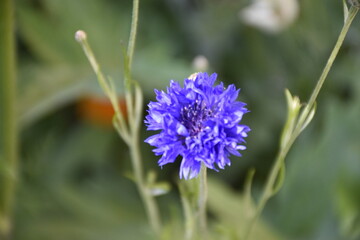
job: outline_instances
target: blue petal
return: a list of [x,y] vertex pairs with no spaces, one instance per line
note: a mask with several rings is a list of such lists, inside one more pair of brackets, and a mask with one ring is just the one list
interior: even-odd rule
[[155,90],[157,102],[149,102],[149,109],[145,121],[148,130],[160,130],[160,133],[153,135],[144,141],[155,147],[153,151],[156,155],[161,156],[158,163],[160,166],[174,162],[179,155],[183,157],[180,168],[180,178],[190,179],[199,175],[202,162],[206,167],[217,171],[216,166],[222,169],[227,165],[231,164],[229,157],[230,155],[241,156],[239,151],[247,149],[243,144],[250,129],[247,125],[240,125],[243,115],[249,111],[245,108],[246,104],[237,100],[238,95],[240,90],[236,89],[235,85],[230,85],[225,89],[222,82],[214,86],[217,78],[217,74],[197,73],[193,79],[184,79],[184,88],[178,82],[172,81],[166,91]]

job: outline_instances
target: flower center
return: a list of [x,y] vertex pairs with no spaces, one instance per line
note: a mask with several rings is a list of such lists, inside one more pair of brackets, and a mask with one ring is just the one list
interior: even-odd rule
[[187,128],[190,133],[191,137],[199,133],[203,128],[203,122],[207,120],[208,118],[213,116],[213,111],[207,107],[205,103],[202,101],[196,100],[195,103],[187,105],[182,108],[180,113],[181,117],[181,123]]

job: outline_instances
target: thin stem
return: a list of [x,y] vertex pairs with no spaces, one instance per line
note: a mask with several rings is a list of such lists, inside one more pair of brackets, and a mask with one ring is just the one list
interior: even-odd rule
[[252,231],[259,217],[267,202],[271,197],[273,195],[273,191],[276,180],[287,153],[291,147],[292,143],[291,144],[287,144],[284,149],[280,152],[279,153],[273,166],[263,191],[263,193],[261,197],[257,206],[255,214],[251,220],[250,221],[249,225],[246,230],[244,236],[244,240],[249,239]]
[[146,186],[144,179],[142,161],[139,145],[138,137],[134,135],[131,143],[129,146],[131,154],[133,169],[135,176],[136,183],[147,213],[148,219],[152,228],[159,237],[161,233],[161,224],[158,207],[154,198],[149,191]]
[[131,24],[131,28],[129,40],[127,53],[128,59],[128,64],[129,72],[131,72],[132,67],[132,63],[134,52],[136,39],[137,31],[138,20],[139,4],[139,0],[134,0],[133,3],[132,20]]
[[301,128],[301,126],[305,120],[314,105],[318,95],[323,85],[332,66],[341,47],[349,29],[351,25],[351,24],[359,10],[360,9],[352,6],[349,10],[349,12],[348,16],[340,33],[337,41],[333,50],[332,51],[323,71],[312,93],[307,105],[302,113],[300,117],[300,121],[298,123],[299,131]]
[[190,181],[188,182],[184,181],[180,181],[178,185],[179,185],[180,194],[183,210],[185,221],[184,228],[185,226],[184,240],[192,240],[194,235],[194,231],[196,222],[196,216],[195,216],[191,202],[192,202],[189,195],[189,185]]
[[356,15],[359,9],[354,7],[350,7],[349,14],[341,31],[337,41],[333,49],[322,73],[313,91],[308,103],[302,112],[298,122],[288,141],[280,150],[272,168],[261,197],[257,206],[255,214],[251,220],[246,232],[245,231],[244,240],[249,239],[252,231],[255,225],[257,220],[265,206],[268,200],[273,196],[273,192],[281,167],[285,160],[286,156],[296,139],[300,134],[304,123],[309,115],[310,112],[314,105],[318,95],[332,66],[337,55],[342,45],[350,26]]
[[[134,107],[132,104],[127,104],[129,124],[126,123],[123,114],[120,110],[117,100],[116,92],[113,91],[114,87],[106,80],[94,55],[90,46],[87,41],[86,33],[80,30],[75,33],[76,40],[80,43],[93,69],[97,76],[99,84],[111,102],[115,112],[116,119],[114,123],[115,128],[119,134],[130,148],[132,164],[136,182],[140,195],[144,204],[149,221],[155,233],[159,236],[161,232],[161,223],[158,208],[154,198],[147,189],[144,178],[143,169],[138,139],[140,126],[140,121],[135,121],[135,117],[133,114],[141,115],[142,111],[142,99],[141,92],[135,92],[137,99],[137,105],[135,107],[138,111],[129,111],[129,109]],[[133,94],[129,88],[126,94],[128,100],[133,98]],[[137,119],[141,119],[139,115]]]
[[199,209],[199,217],[200,237],[202,239],[207,239],[207,221],[206,208],[208,191],[207,186],[207,167],[202,163],[200,174],[199,189],[198,207]]
[[85,32],[80,30],[75,33],[75,38],[80,44],[88,60],[94,71],[97,76],[98,82],[103,91],[109,99],[114,109],[115,115],[117,120],[114,124],[114,126],[120,135],[128,145],[130,141],[130,137],[129,133],[123,114],[120,110],[114,85],[112,80],[108,81],[107,80],[101,70],[100,66],[97,61],[95,56],[87,40],[87,36]]
[[150,224],[157,236],[160,236],[161,232],[161,223],[157,204],[154,197],[147,187],[144,177],[142,162],[138,137],[141,121],[140,122],[142,111],[142,93],[140,88],[135,84],[137,83],[131,81],[131,68],[135,45],[137,29],[139,5],[139,0],[134,0],[130,35],[129,39],[129,43],[125,60],[124,75],[125,83],[128,123],[126,123],[123,115],[118,106],[116,93],[113,86],[113,82],[106,79],[102,73],[94,55],[86,39],[86,33],[80,30],[75,35],[76,40],[80,43],[92,67],[97,75],[99,84],[110,100],[115,110],[116,118],[114,125],[119,134],[130,148],[132,164],[138,190],[145,207]]
[[0,239],[10,239],[12,211],[14,199],[18,168],[17,155],[18,140],[16,118],[16,73],[15,50],[14,21],[14,1],[10,0],[2,0],[0,3],[0,84],[0,114],[1,118],[0,127],[0,165],[1,169],[0,206]]
[[[161,232],[161,222],[158,207],[154,197],[150,192],[146,185],[144,177],[142,162],[138,137],[141,122],[137,121],[142,113],[142,92],[136,92],[137,88],[132,88],[131,75],[132,65],[136,39],[138,22],[139,4],[139,0],[133,0],[133,6],[131,26],[130,34],[127,52],[127,57],[125,63],[125,70],[124,74],[125,78],[125,86],[127,90],[126,95],[126,99],[129,122],[129,126],[131,130],[131,136],[132,140],[129,146],[131,152],[133,168],[137,186],[144,204],[150,224],[157,235],[160,236]],[[133,95],[136,99],[136,107],[134,104]]]

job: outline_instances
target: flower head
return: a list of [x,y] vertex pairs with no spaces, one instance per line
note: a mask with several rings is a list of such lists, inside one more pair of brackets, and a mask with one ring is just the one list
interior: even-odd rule
[[229,85],[226,89],[222,82],[214,86],[217,76],[216,72],[210,76],[206,73],[197,73],[184,80],[184,88],[177,82],[171,81],[166,93],[163,91],[155,90],[157,102],[150,102],[148,113],[146,117],[147,130],[160,130],[160,133],[153,135],[144,141],[157,148],[152,151],[157,155],[162,157],[158,162],[159,166],[174,162],[178,156],[182,157],[180,169],[180,178],[190,179],[197,176],[201,168],[202,162],[208,168],[218,171],[217,167],[222,169],[231,163],[229,158],[230,154],[241,156],[241,154],[237,151],[246,149],[244,139],[250,129],[248,126],[239,124],[244,114],[248,112],[243,102],[237,101],[239,90],[233,85]]

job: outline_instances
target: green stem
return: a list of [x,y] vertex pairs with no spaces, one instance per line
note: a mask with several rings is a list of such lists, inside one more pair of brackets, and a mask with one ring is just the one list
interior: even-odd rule
[[252,231],[255,225],[257,220],[265,206],[268,200],[273,196],[274,192],[274,187],[280,171],[283,164],[285,160],[286,156],[296,139],[300,134],[302,130],[304,123],[309,115],[310,112],[314,105],[318,95],[332,66],[337,55],[342,45],[350,26],[356,15],[359,9],[354,7],[350,7],[349,14],[341,31],[337,41],[333,50],[332,51],[323,71],[312,93],[307,105],[302,112],[298,122],[288,142],[280,150],[272,168],[269,176],[260,199],[254,216],[251,220],[246,232],[245,231],[244,240],[249,239]]
[[131,28],[129,40],[127,53],[128,59],[128,64],[129,72],[131,72],[132,67],[132,63],[134,52],[136,39],[137,31],[138,20],[139,4],[139,0],[134,0],[133,3],[132,19],[131,24]]
[[80,44],[89,62],[97,76],[98,82],[103,91],[109,99],[114,109],[117,121],[114,122],[114,126],[115,128],[126,143],[129,144],[130,140],[130,136],[126,124],[123,114],[120,110],[119,104],[118,103],[118,99],[112,79],[107,80],[101,70],[100,66],[97,61],[95,56],[87,40],[87,35],[84,31],[80,30],[75,33],[75,38]]
[[[151,226],[159,238],[161,234],[161,222],[158,207],[154,197],[147,187],[144,177],[143,169],[138,137],[141,122],[135,120],[141,118],[135,115],[142,115],[142,97],[136,101],[137,106],[134,105],[133,97],[135,93],[135,98],[137,98],[143,93],[137,92],[131,86],[131,72],[136,39],[138,22],[139,4],[139,0],[133,0],[133,6],[131,26],[130,34],[127,52],[127,60],[125,64],[125,86],[127,90],[126,99],[129,121],[129,126],[131,130],[131,135],[132,139],[129,146],[131,152],[133,168],[138,189],[145,207],[148,218]],[[135,107],[135,111],[132,109]]]
[[142,104],[142,91],[136,83],[131,81],[131,67],[135,45],[138,19],[139,4],[139,0],[133,0],[133,8],[131,28],[127,53],[125,60],[124,76],[125,82],[127,111],[128,121],[127,124],[124,117],[118,106],[116,93],[111,80],[110,81],[105,78],[87,41],[86,33],[80,30],[76,32],[75,36],[76,40],[80,43],[92,67],[97,75],[99,84],[110,100],[114,108],[116,116],[114,123],[116,130],[130,148],[132,164],[133,169],[138,190],[143,201],[149,222],[155,233],[159,236],[161,235],[161,222],[158,207],[154,197],[149,190],[145,181],[144,176],[139,143],[139,131],[141,124]]
[[279,152],[279,153],[273,166],[265,186],[260,200],[257,206],[255,214],[253,217],[250,221],[249,225],[246,230],[244,237],[244,240],[245,240],[249,239],[252,231],[258,219],[268,200],[272,197],[273,193],[273,191],[277,177],[280,171],[282,165],[285,159],[286,155],[289,150],[291,145],[287,144],[283,151]]
[[189,183],[191,183],[191,181],[180,181],[179,184],[180,195],[182,204],[185,221],[184,228],[185,226],[184,240],[192,240],[194,236],[194,229],[196,229],[195,225],[196,223],[196,216],[194,213],[191,201],[192,200],[189,193],[192,190],[189,190]]
[[200,235],[200,239],[207,239],[207,222],[206,207],[208,191],[207,186],[207,167],[202,163],[200,174],[199,189],[199,197],[198,201],[199,215],[199,221]]
[[161,233],[161,224],[158,207],[156,203],[155,199],[151,194],[151,193],[147,187],[144,179],[142,161],[140,150],[139,146],[138,135],[133,135],[132,141],[129,145],[135,177],[136,182],[140,195],[145,206],[145,208],[149,222],[152,228],[159,237]]
[[323,85],[332,66],[341,47],[349,29],[351,25],[351,24],[359,10],[360,9],[352,6],[349,11],[349,12],[348,16],[340,33],[337,41],[334,48],[331,53],[326,65],[312,93],[307,105],[301,115],[297,127],[299,131],[300,132],[302,125],[309,114],[314,105],[318,95]]
[[0,175],[1,179],[0,194],[0,239],[10,239],[12,211],[13,206],[17,174],[17,136],[16,113],[16,74],[15,51],[14,20],[14,1],[10,0],[2,0],[0,3],[0,114],[1,118],[0,127]]
[[[161,223],[158,208],[154,198],[148,190],[145,183],[138,139],[141,121],[140,122],[142,111],[142,101],[141,92],[135,91],[139,88],[135,88],[134,94],[137,96],[136,106],[133,106],[133,102],[131,99],[131,104],[126,103],[128,109],[135,107],[136,111],[128,111],[129,124],[127,124],[117,102],[117,98],[116,93],[104,76],[87,40],[86,33],[80,30],[75,35],[76,40],[80,43],[92,67],[97,76],[99,84],[102,88],[102,89],[110,100],[114,109],[116,117],[116,121],[114,122],[115,128],[119,134],[130,148],[132,164],[136,182],[141,198],[144,204],[149,221],[155,233],[159,236],[161,232]],[[132,91],[128,88],[126,93],[127,101],[133,97],[133,93],[128,91]],[[138,113],[138,117],[132,116]]]

